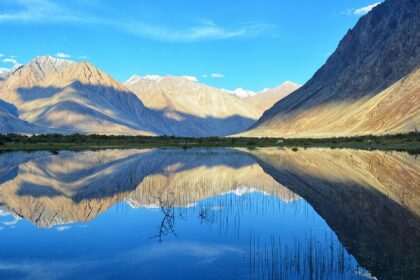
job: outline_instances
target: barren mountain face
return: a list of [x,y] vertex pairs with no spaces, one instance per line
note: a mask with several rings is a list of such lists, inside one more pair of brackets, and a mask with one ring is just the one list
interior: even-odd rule
[[0,83],[0,97],[3,103],[0,107],[0,113],[3,117],[0,127],[2,133],[88,133],[138,135],[212,136],[222,136],[238,133],[250,127],[261,115],[266,107],[270,106],[294,88],[287,86],[274,90],[272,96],[266,92],[263,106],[260,101],[243,100],[224,91],[191,81],[184,77],[143,78],[135,76],[126,82],[127,87],[116,81],[108,75],[87,62],[76,62],[45,56],[36,58],[29,63],[11,71]]
[[45,57],[38,57],[28,64],[23,66],[17,70],[3,83],[1,96],[5,101],[15,108],[20,118],[34,125],[48,129],[52,128],[62,133],[73,133],[77,132],[86,133],[119,134],[157,134],[152,125],[159,122],[155,116],[146,109],[137,97],[122,85],[103,72],[87,62],[76,63],[58,59],[47,56]]
[[255,95],[249,97],[244,100],[246,103],[257,108],[262,112],[261,114],[270,108],[279,101],[298,89],[301,86],[292,82],[286,82],[275,88],[266,90],[262,92]]
[[184,77],[163,77],[155,79],[138,77],[134,76],[124,84],[130,89],[144,102],[145,106],[161,113],[168,125],[176,130],[169,134],[182,135],[201,135],[205,136],[216,135],[227,135],[243,131],[252,125],[262,113],[252,106],[250,106],[237,97],[229,94],[221,90],[204,85],[190,80]]
[[368,14],[360,19],[356,26],[343,38],[337,49],[326,62],[304,86],[279,102],[264,114],[246,135],[263,136],[314,137],[365,134],[377,134],[407,132],[418,129],[420,124],[420,86],[418,70],[420,66],[420,2],[415,0],[388,0],[375,8]]
[[270,107],[276,102],[297,88],[297,84],[289,83],[283,84],[277,88],[245,98],[241,98],[226,91],[205,85],[191,80],[186,77],[178,77],[168,76],[164,77],[156,76],[148,76],[144,77],[134,76],[125,82],[125,85],[134,92],[144,103],[146,107],[162,112],[166,118],[165,123],[172,123],[177,127],[178,133],[187,134],[195,131],[195,135],[227,135],[237,133],[246,129],[254,123],[262,114],[266,109]]

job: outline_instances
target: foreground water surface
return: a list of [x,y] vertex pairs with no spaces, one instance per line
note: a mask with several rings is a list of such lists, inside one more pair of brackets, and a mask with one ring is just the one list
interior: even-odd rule
[[112,150],[73,152],[17,152],[0,154],[0,279],[418,279],[420,275],[420,158],[405,153],[390,152],[322,149],[293,150],[269,148],[252,150],[230,149],[188,149]]

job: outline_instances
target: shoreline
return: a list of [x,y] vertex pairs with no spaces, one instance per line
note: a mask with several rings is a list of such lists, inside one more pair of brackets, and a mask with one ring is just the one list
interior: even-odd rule
[[400,151],[405,151],[411,154],[420,154],[420,134],[415,132],[406,134],[371,136],[340,137],[328,138],[257,138],[235,137],[216,137],[198,138],[163,136],[117,136],[95,135],[82,135],[78,134],[70,135],[55,135],[57,134],[27,136],[14,134],[0,135],[0,151],[3,152],[23,150],[45,150],[56,151],[60,150],[117,149],[152,148],[181,148],[185,149],[194,148],[215,148],[219,147],[234,148],[253,148],[272,147],[297,149],[302,148],[329,148],[333,149],[345,148],[367,150]]

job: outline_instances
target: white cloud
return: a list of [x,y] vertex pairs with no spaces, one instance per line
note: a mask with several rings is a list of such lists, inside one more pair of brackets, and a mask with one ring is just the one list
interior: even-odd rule
[[89,58],[89,57],[85,55],[80,55],[82,56],[78,56],[78,59],[83,59],[84,60]]
[[16,59],[12,58],[5,58],[1,60],[3,61],[2,62],[6,63],[10,63],[14,65],[19,64]]
[[34,22],[43,23],[59,22],[77,24],[91,24],[107,26],[129,33],[154,40],[180,42],[187,42],[207,40],[217,40],[242,37],[250,37],[257,36],[274,27],[266,23],[251,22],[235,24],[228,26],[217,25],[212,21],[207,19],[196,22],[190,26],[185,28],[174,28],[166,26],[152,24],[135,19],[131,20],[124,18],[112,18],[98,17],[96,13],[88,14],[68,9],[68,8],[55,2],[48,0],[16,0],[19,9],[3,13],[0,13],[0,22],[11,22],[30,23]]
[[15,10],[12,12],[0,13],[0,22],[22,22],[26,23],[31,22],[68,22],[83,21],[82,18],[77,17],[69,10],[51,1],[47,0],[16,0],[15,2],[21,9],[17,11]]
[[71,56],[67,54],[61,52],[57,52],[55,56],[59,58],[70,58]]
[[4,74],[10,72],[10,69],[9,68],[1,67],[0,68],[0,74]]
[[353,14],[356,15],[364,15],[371,11],[374,8],[380,4],[382,3],[380,2],[378,2],[373,4],[354,10]]
[[185,29],[173,29],[163,26],[154,25],[138,22],[132,22],[128,23],[120,23],[116,26],[130,33],[140,36],[162,41],[185,42],[189,42],[207,40],[214,40],[227,39],[241,37],[247,37],[256,36],[266,31],[269,27],[269,25],[263,24],[244,24],[234,27],[226,27],[213,24],[211,25],[202,23]]
[[224,78],[225,76],[223,74],[219,73],[213,73],[209,75],[211,76],[209,77],[216,78]]
[[0,53],[0,57],[4,57],[4,54],[2,53]]
[[185,78],[189,80],[194,82],[198,82],[198,78],[194,76],[182,76]]
[[209,76],[207,74],[203,74],[202,76],[203,78],[207,78]]
[[56,227],[56,229],[58,232],[62,232],[70,229],[72,227],[65,225],[64,226],[60,226]]

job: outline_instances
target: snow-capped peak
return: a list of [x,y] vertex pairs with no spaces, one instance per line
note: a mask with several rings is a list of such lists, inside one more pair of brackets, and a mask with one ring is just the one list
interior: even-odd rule
[[146,76],[133,75],[123,84],[127,85],[131,85],[135,84],[140,81],[146,80],[159,82],[160,81],[165,77],[158,75],[144,75]]
[[198,80],[196,77],[192,76],[173,76],[167,75],[169,76],[151,75],[140,76],[138,75],[133,75],[124,83],[127,87],[128,86],[135,84],[140,81],[150,81],[159,82],[167,78],[172,78],[176,79],[179,78],[183,78],[193,82],[197,82]]
[[0,75],[5,74],[6,74],[12,70],[8,68],[6,68],[0,67]]
[[33,59],[32,62],[36,63],[42,67],[47,65],[52,64],[54,67],[59,68],[64,66],[68,66],[69,64],[73,63],[73,61],[66,59],[61,59],[53,57],[49,55],[45,55],[47,56],[38,56]]
[[263,91],[262,89],[260,93],[264,93],[269,91],[273,89],[271,88],[264,88]]
[[59,71],[69,66],[74,62],[70,60],[64,59],[59,59],[48,55],[46,56],[38,56],[33,59],[29,64],[29,65],[34,66],[39,75],[42,76],[48,75],[48,73],[53,73],[57,71]]
[[257,93],[253,91],[249,90],[246,90],[242,88],[238,88],[234,90],[229,90],[223,89],[224,91],[228,93],[236,96],[242,99],[252,96],[256,95]]
[[287,86],[299,87],[302,86],[298,84],[290,81],[285,81],[278,87]]
[[165,77],[158,75],[146,75],[142,77],[143,79],[155,81],[159,81],[163,79]]
[[198,79],[194,76],[183,76],[181,77],[185,78],[190,81],[194,82],[198,82]]

